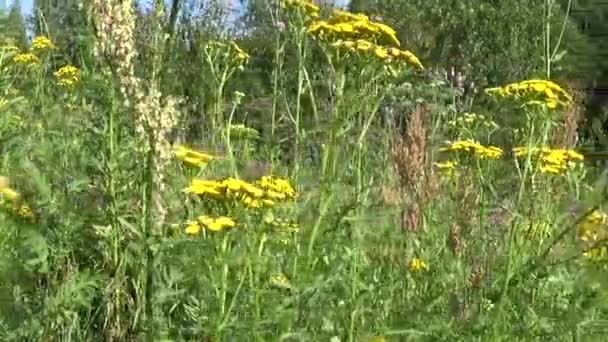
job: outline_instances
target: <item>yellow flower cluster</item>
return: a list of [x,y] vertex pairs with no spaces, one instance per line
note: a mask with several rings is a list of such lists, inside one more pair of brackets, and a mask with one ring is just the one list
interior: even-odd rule
[[221,198],[234,199],[238,200],[245,206],[249,208],[254,208],[271,207],[275,205],[276,201],[292,199],[296,197],[296,193],[286,180],[279,178],[270,176],[266,176],[255,184],[252,184],[240,179],[234,178],[228,178],[220,181],[200,180],[195,179],[184,192],[194,195],[219,199]]
[[36,36],[32,41],[32,49],[35,50],[46,50],[55,49],[55,45],[53,43],[48,37],[42,36]]
[[40,59],[35,55],[31,53],[19,53],[13,57],[13,62],[20,65],[29,67],[38,65],[40,63]]
[[232,228],[236,226],[236,222],[232,219],[228,217],[224,216],[216,217],[211,217],[206,215],[202,215],[195,220],[187,222],[185,232],[190,235],[197,235],[204,229],[215,232],[223,230],[228,228]]
[[608,215],[601,211],[595,210],[577,226],[577,234],[580,240],[590,246],[594,246],[582,254],[589,259],[605,259],[608,255]]
[[458,164],[455,162],[451,161],[448,161],[444,162],[438,162],[433,164],[440,170],[447,175],[452,175],[455,169]]
[[388,25],[371,21],[368,17],[362,14],[355,14],[335,9],[332,17],[326,21],[322,20],[312,23],[307,31],[314,36],[328,36],[334,39],[352,40],[361,39],[369,40],[378,44],[387,45],[400,46],[400,42],[397,38],[396,31]]
[[231,42],[227,43],[216,41],[210,41],[207,46],[217,48],[225,51],[226,57],[233,58],[240,64],[245,64],[250,60],[250,55],[240,48],[235,42]]
[[193,150],[187,147],[182,145],[178,145],[174,152],[175,157],[187,165],[195,167],[201,167],[207,164],[207,163],[216,158],[213,156],[208,154]]
[[337,49],[341,49],[353,52],[359,52],[365,54],[372,54],[379,59],[386,62],[403,61],[420,69],[424,69],[424,68],[417,56],[410,51],[406,50],[402,50],[392,47],[386,47],[374,44],[366,40],[359,39],[355,41],[349,40],[339,40],[331,44],[331,46]]
[[426,265],[425,261],[417,257],[414,257],[410,262],[409,266],[411,271],[414,272],[419,272],[426,271],[429,269],[427,263]]
[[544,104],[548,109],[554,109],[560,106],[568,106],[572,101],[571,96],[557,84],[551,81],[545,80],[534,79],[516,83],[512,83],[502,87],[489,88],[484,91],[491,96],[502,97],[521,98],[528,101],[533,104],[538,103]]
[[515,157],[525,157],[529,155],[536,157],[541,164],[539,167],[540,173],[558,174],[567,170],[568,166],[575,162],[580,162],[584,160],[584,156],[577,152],[572,150],[560,149],[552,149],[545,147],[540,148],[536,147],[531,148],[523,147],[517,147],[513,149]]
[[599,239],[602,231],[604,231],[608,223],[608,216],[603,212],[599,210],[595,210],[582,221],[577,227],[577,234],[580,239],[585,242],[591,242],[595,241]]
[[277,273],[272,276],[271,275],[270,281],[273,286],[275,286],[279,288],[289,289],[293,288],[293,287],[288,278],[284,273]]
[[33,214],[30,207],[22,201],[21,196],[17,191],[8,186],[8,180],[4,177],[0,176],[0,206],[11,213],[27,221],[33,221]]
[[256,183],[260,188],[269,193],[271,198],[283,200],[284,199],[294,199],[297,195],[295,191],[289,182],[285,179],[272,176],[264,176]]
[[493,146],[485,146],[475,141],[469,139],[467,140],[462,140],[454,142],[450,144],[446,147],[439,149],[443,152],[450,151],[454,151],[456,152],[461,151],[468,152],[472,152],[476,155],[482,159],[500,159],[503,155],[503,151],[499,147]]
[[320,13],[320,8],[309,1],[305,0],[283,0],[282,5],[286,8],[300,11],[306,15],[311,18],[318,18]]
[[67,65],[62,67],[58,70],[53,73],[55,77],[59,86],[65,88],[72,88],[78,83],[79,79],[78,75],[79,71],[75,66],[71,65]]

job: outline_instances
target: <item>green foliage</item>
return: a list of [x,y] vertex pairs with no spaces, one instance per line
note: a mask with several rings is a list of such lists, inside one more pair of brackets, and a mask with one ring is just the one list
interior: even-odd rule
[[6,40],[10,41],[19,48],[25,48],[27,43],[25,21],[21,11],[20,2],[15,2],[11,7],[6,17],[3,17],[0,13],[0,26],[3,27],[2,40]]
[[[404,47],[418,55],[427,69],[420,71],[361,50],[339,60],[329,44],[306,33],[303,15],[274,7],[264,1],[251,1],[239,28],[227,29],[225,9],[196,1],[171,2],[173,7],[136,12],[135,46],[136,66],[127,74],[130,88],[126,89],[120,56],[93,56],[95,17],[69,0],[58,10],[39,0],[36,34],[49,34],[59,48],[54,52],[0,50],[0,278],[0,340],[152,341],[295,340],[309,341],[410,340],[560,340],[565,339],[602,340],[607,322],[606,259],[593,260],[581,255],[589,243],[582,240],[579,225],[592,209],[605,209],[607,175],[595,180],[593,169],[559,152],[544,159],[516,154],[510,146],[552,146],[564,134],[560,124],[571,112],[527,103],[517,98],[493,98],[482,92],[467,94],[431,69],[455,65],[481,85],[541,77],[545,74],[541,1],[403,1],[351,2],[351,6],[377,14],[397,28]],[[561,77],[586,78],[571,50],[587,48],[585,37],[568,25],[549,70]],[[294,202],[278,200],[264,208],[250,208],[241,192],[271,194],[254,181],[269,173],[287,178],[299,193]],[[237,176],[249,182],[198,197],[185,192],[194,180],[215,180]],[[186,231],[200,216],[221,214],[237,221],[232,229]],[[209,41],[235,42],[250,55],[249,63],[229,58],[221,47],[209,53]],[[79,65],[76,87],[61,88],[54,74],[67,61]],[[216,157],[197,164],[171,150],[182,143]],[[480,140],[469,152],[447,147],[447,141]],[[555,13],[551,27],[551,46],[556,46],[563,17]],[[40,61],[27,67],[14,58],[20,52],[34,53]],[[181,117],[175,123],[165,105],[175,98]],[[600,234],[607,233],[608,216],[590,226]],[[12,209],[27,204],[32,210],[31,220]],[[563,173],[547,174],[540,167],[557,163]],[[217,80],[223,70],[234,71],[224,83]],[[541,86],[536,95],[550,99],[551,93]],[[157,127],[166,125],[171,129],[155,135]],[[480,151],[501,151],[491,158]],[[142,129],[143,120],[158,119]]]
[[[398,29],[404,45],[432,64],[438,66],[452,66],[470,76],[480,86],[500,84],[520,79],[532,75],[543,76],[543,30],[545,22],[544,1],[534,1],[516,0],[490,2],[474,0],[462,1],[397,1],[370,3],[366,2],[364,10],[377,15]],[[587,38],[579,33],[574,25],[566,25],[559,52],[566,51],[565,57],[558,63],[559,67],[554,70],[564,76],[587,77],[593,70],[589,53],[584,53],[591,48]],[[552,47],[557,42],[562,24],[566,20],[563,9],[555,3],[550,20],[552,28]],[[355,5],[350,5],[354,10],[360,11]]]

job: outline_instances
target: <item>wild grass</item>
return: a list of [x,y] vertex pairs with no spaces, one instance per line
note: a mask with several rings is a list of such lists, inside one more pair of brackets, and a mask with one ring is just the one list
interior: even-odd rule
[[[0,200],[0,336],[2,340],[121,341],[284,341],[601,340],[608,328],[606,245],[608,217],[602,212],[607,179],[583,164],[571,137],[577,121],[576,102],[556,83],[540,80],[495,88],[468,98],[436,74],[403,47],[391,46],[395,32],[389,27],[349,13],[324,14],[302,1],[287,1],[272,14],[277,25],[270,105],[259,122],[248,120],[244,108],[249,89],[239,88],[239,77],[254,57],[231,41],[217,39],[201,42],[199,58],[187,61],[207,86],[186,97],[168,84],[185,66],[169,54],[175,41],[165,36],[161,12],[144,42],[136,40],[130,7],[100,0],[92,5],[98,20],[96,31],[97,57],[72,66],[42,37],[31,51],[0,50]],[[307,31],[317,20],[327,20],[323,35]],[[353,35],[367,41],[347,40]]]

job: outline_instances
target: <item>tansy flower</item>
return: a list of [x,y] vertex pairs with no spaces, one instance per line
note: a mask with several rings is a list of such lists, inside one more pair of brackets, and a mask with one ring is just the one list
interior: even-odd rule
[[240,65],[248,63],[250,56],[244,51],[234,42],[225,43],[217,41],[212,41],[207,44],[206,48],[214,48],[219,50],[223,52],[225,56],[236,61]]
[[186,222],[185,232],[190,235],[196,235],[200,233],[202,229],[206,229],[210,231],[217,232],[223,230],[227,228],[232,228],[236,226],[236,222],[228,217],[222,216],[214,218],[206,215],[202,215],[195,220]]
[[603,232],[606,232],[606,228],[608,223],[608,216],[603,212],[599,210],[595,210],[582,221],[577,227],[577,235],[579,239],[585,242],[593,242],[599,239]]
[[530,157],[539,162],[539,172],[547,174],[557,174],[565,172],[568,168],[568,166],[572,165],[577,162],[580,162],[584,160],[584,156],[574,150],[560,149],[553,149],[546,147],[538,148],[540,147],[516,147],[513,150],[515,157],[525,157],[529,155]]
[[418,272],[427,271],[428,269],[428,267],[426,263],[421,259],[417,257],[415,257],[410,261],[410,265],[409,266],[411,271],[414,272]]
[[78,83],[79,79],[78,75],[79,71],[75,66],[71,65],[67,65],[54,72],[54,75],[56,79],[59,86],[65,88],[72,88]]
[[280,288],[288,289],[292,289],[293,287],[290,282],[286,275],[282,273],[277,273],[272,276],[270,280],[272,285]]
[[384,24],[370,21],[369,17],[362,14],[355,14],[336,9],[333,14],[333,16],[326,21],[321,20],[312,23],[307,30],[309,34],[319,37],[326,36],[337,39],[354,40],[359,39],[370,40],[377,44],[399,46],[400,42],[397,38],[395,30],[389,26]]
[[8,186],[8,180],[4,177],[0,177],[0,198],[0,206],[9,212],[27,221],[31,222],[33,219],[33,214],[31,209],[26,203],[22,203],[21,196],[17,191],[13,189]]
[[438,162],[434,164],[436,167],[446,174],[449,175],[453,174],[453,173],[455,169],[458,164],[456,162],[452,161],[448,161],[444,162]]
[[548,80],[533,79],[510,84],[500,87],[488,88],[485,90],[486,94],[497,97],[507,97],[525,100],[527,104],[543,104],[550,109],[554,109],[560,106],[566,106],[570,105],[572,101],[572,97],[556,83]]
[[340,50],[346,50],[350,52],[357,52],[361,55],[368,56],[372,56],[381,61],[388,63],[405,63],[420,69],[424,69],[424,68],[417,56],[415,56],[412,52],[395,48],[388,48],[377,45],[369,41],[363,39],[359,39],[355,41],[347,40],[339,40],[330,44],[331,47]]
[[184,190],[186,193],[199,196],[206,196],[217,199],[230,199],[238,201],[248,208],[260,208],[271,207],[275,205],[277,201],[291,199],[295,198],[297,195],[295,191],[287,181],[277,177],[265,176],[254,184],[232,177],[219,181],[202,180],[196,179],[192,181],[189,187]]
[[193,150],[187,147],[182,145],[178,145],[174,152],[175,157],[179,160],[190,166],[199,167],[206,165],[207,163],[215,158],[214,156]]
[[503,153],[502,149],[498,147],[494,146],[485,146],[473,140],[469,139],[467,140],[463,140],[457,141],[452,143],[447,146],[440,149],[441,152],[454,151],[456,152],[461,151],[468,152],[472,152],[476,155],[482,159],[498,159],[502,157]]
[[589,259],[594,260],[602,260],[607,258],[608,256],[608,244],[602,244],[600,245],[592,248],[583,252],[583,256]]
[[290,183],[285,179],[274,176],[264,176],[255,183],[262,189],[267,191],[267,194],[270,194],[270,197],[274,198],[283,199],[284,197],[293,198],[297,196],[296,192]]
[[13,61],[17,64],[29,67],[37,65],[40,63],[40,59],[35,55],[31,53],[21,53],[19,54],[18,54],[13,57]]
[[47,37],[43,36],[36,36],[32,41],[32,49],[35,50],[47,50],[54,49],[55,47],[51,40]]

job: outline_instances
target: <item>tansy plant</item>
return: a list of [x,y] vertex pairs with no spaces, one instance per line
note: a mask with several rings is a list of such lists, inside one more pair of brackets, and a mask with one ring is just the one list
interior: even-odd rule
[[29,68],[35,67],[40,65],[40,59],[35,55],[31,53],[19,53],[13,57],[13,61],[16,65],[24,67]]
[[58,86],[65,89],[70,89],[74,88],[79,81],[79,69],[72,65],[67,65],[62,67],[54,73]]
[[599,209],[594,211],[583,220],[577,227],[577,237],[583,245],[584,249],[583,256],[592,260],[606,260],[608,257],[608,215]]
[[27,203],[25,203],[21,195],[15,190],[9,186],[8,181],[5,177],[0,177],[0,207],[10,214],[18,218],[27,222],[32,222],[34,218],[31,209]]
[[199,168],[203,167],[212,160],[216,159],[216,157],[212,155],[202,152],[194,150],[186,146],[182,145],[175,146],[174,153],[175,157],[186,165]]
[[501,87],[489,88],[484,91],[489,95],[501,98],[515,98],[519,100],[523,100],[524,104],[543,105],[550,109],[555,109],[559,107],[566,107],[571,105],[572,97],[557,84],[548,80],[533,79],[505,85]]
[[[200,216],[197,220],[186,222],[186,234],[198,234],[203,228],[212,231],[219,231],[225,228],[231,228],[238,225],[237,221],[229,216],[236,213],[239,207],[249,210],[272,208],[282,201],[292,201],[297,197],[297,193],[287,180],[273,176],[265,176],[254,183],[235,178],[228,178],[220,180],[206,180],[194,179],[188,188],[183,191],[187,194],[205,200],[206,205],[204,209],[208,212],[215,211],[222,211],[221,215],[213,216],[207,214]],[[252,211],[248,215],[256,215]]]
[[526,156],[530,156],[538,162],[538,171],[545,174],[558,174],[566,172],[569,167],[575,166],[575,164],[583,161],[584,156],[574,150],[560,149],[553,149],[546,147],[539,148],[537,147],[530,148],[526,147],[516,147],[514,150],[514,155],[519,158],[525,158]]
[[54,44],[48,37],[44,36],[36,36],[32,41],[31,45],[31,49],[35,51],[45,51],[52,50],[56,48]]
[[[219,128],[221,131],[224,120],[223,114],[224,92],[227,81],[233,76],[236,71],[242,70],[251,57],[234,42],[209,41],[203,48],[203,61],[207,66],[212,78],[215,89],[214,88],[213,110],[210,114],[209,126],[210,132],[215,132]],[[215,133],[212,133],[212,143],[215,144],[217,138]]]

